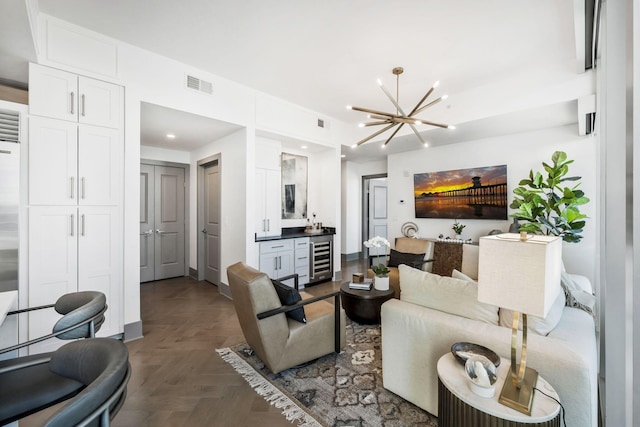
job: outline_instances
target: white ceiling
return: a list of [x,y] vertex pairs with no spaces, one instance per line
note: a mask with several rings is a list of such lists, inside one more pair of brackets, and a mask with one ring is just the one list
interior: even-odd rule
[[[393,107],[375,83],[379,77],[395,95],[395,78],[391,73],[392,67],[401,66],[405,69],[400,81],[400,104],[410,110],[436,79],[441,83],[435,95],[450,94],[449,99],[422,114],[428,120],[430,110],[459,127],[456,133],[465,134],[450,105],[455,106],[455,95],[495,83],[527,71],[564,68],[575,74],[577,57],[574,30],[574,0],[539,0],[526,2],[502,0],[452,0],[448,1],[420,0],[373,1],[363,0],[240,0],[236,1],[206,0],[153,0],[37,0],[42,12],[191,65],[354,125],[364,120],[363,114],[347,110],[345,105],[355,105],[392,112]],[[143,135],[154,142],[163,131],[156,125],[185,119],[184,114],[167,121],[167,111],[143,105]],[[435,141],[454,142],[465,136],[439,138],[440,130],[433,130]],[[380,155],[380,150],[366,147],[359,156]],[[8,48],[0,39],[0,54]],[[223,125],[222,133],[231,131]]]

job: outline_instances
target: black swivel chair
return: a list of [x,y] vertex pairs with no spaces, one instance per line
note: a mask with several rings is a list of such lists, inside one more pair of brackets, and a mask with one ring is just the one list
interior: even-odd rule
[[[93,338],[68,343],[51,353],[20,358],[23,363],[7,365],[11,360],[0,361],[0,425],[12,422],[51,406],[56,403],[63,402],[47,420],[44,425],[48,427],[91,426],[108,426],[123,404],[126,396],[126,388],[130,375],[130,367],[127,348],[121,341],[109,338]],[[66,395],[60,396],[63,391]]]
[[51,334],[40,337],[2,349],[0,349],[0,354],[6,353],[12,351],[55,337],[65,340],[70,340],[82,338],[90,338],[95,337],[95,333],[99,330],[105,319],[104,314],[107,309],[106,298],[103,293],[95,291],[84,291],[66,294],[60,297],[54,304],[35,307],[9,312],[7,316],[44,309],[54,308],[58,313],[64,315],[55,324]]

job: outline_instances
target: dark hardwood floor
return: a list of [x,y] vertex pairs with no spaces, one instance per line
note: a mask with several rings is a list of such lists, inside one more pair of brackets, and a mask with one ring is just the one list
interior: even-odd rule
[[[234,345],[244,341],[232,301],[219,294],[216,286],[184,277],[141,284],[141,311],[144,338],[127,343],[132,371],[126,402],[112,423],[113,427],[154,426],[275,426],[291,426],[278,409],[272,406],[250,388],[246,381],[218,356],[214,349]],[[364,261],[352,261],[342,266],[343,280],[348,280],[353,272],[366,270]],[[339,289],[340,282],[327,282],[306,289],[311,295]],[[20,427],[38,425],[46,414],[41,413],[20,421]]]

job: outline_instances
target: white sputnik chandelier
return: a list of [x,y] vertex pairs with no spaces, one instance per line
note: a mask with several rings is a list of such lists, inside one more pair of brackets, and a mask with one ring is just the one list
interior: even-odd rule
[[409,126],[424,146],[428,146],[428,144],[419,132],[416,126],[424,124],[442,128],[455,129],[455,127],[414,117],[421,112],[435,105],[441,101],[448,98],[446,94],[442,96],[424,105],[423,105],[438,85],[439,81],[433,85],[411,111],[407,115],[399,105],[399,78],[404,70],[402,67],[395,67],[392,71],[396,78],[396,97],[395,99],[378,79],[378,84],[384,93],[396,108],[395,114],[354,106],[347,106],[348,109],[368,113],[368,118],[374,120],[369,122],[360,124],[359,127],[380,126],[386,125],[372,134],[353,145],[353,149],[369,141],[373,138],[395,127],[397,127],[384,143],[381,148],[385,148],[389,142],[405,124]]

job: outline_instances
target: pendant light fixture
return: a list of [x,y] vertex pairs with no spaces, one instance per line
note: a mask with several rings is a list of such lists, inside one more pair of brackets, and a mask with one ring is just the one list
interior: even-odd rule
[[383,144],[381,148],[385,148],[389,142],[405,124],[411,127],[413,131],[424,146],[429,146],[415,126],[424,124],[443,128],[454,129],[456,127],[422,119],[415,117],[419,113],[447,98],[447,94],[442,96],[424,105],[423,105],[438,85],[439,81],[433,85],[411,111],[407,115],[399,105],[399,78],[404,70],[402,67],[396,67],[391,71],[396,77],[396,98],[394,98],[384,86],[380,80],[377,81],[381,89],[396,108],[395,114],[354,106],[347,106],[348,109],[368,113],[368,118],[374,120],[359,125],[360,127],[379,126],[385,126],[372,134],[361,140],[352,146],[353,149],[369,141],[373,138],[391,129],[396,128]]

